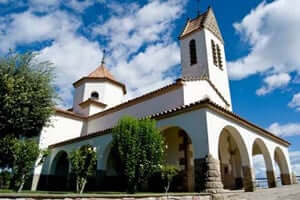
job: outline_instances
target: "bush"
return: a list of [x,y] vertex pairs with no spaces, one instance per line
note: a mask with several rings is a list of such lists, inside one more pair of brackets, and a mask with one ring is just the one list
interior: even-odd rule
[[72,173],[73,173],[76,179],[76,191],[81,194],[83,192],[88,180],[88,177],[95,174],[96,167],[96,153],[94,148],[90,145],[87,145],[83,146],[79,149],[72,152],[71,152],[70,156],[71,166]]
[[39,156],[42,152],[39,148],[38,144],[35,141],[31,140],[16,140],[16,141],[13,147],[13,166],[12,170],[13,174],[14,185],[18,192],[22,191],[24,185],[26,180],[30,177],[34,168],[36,162]]
[[0,174],[0,188],[3,189],[9,189],[10,187],[12,177],[12,173],[8,171],[2,171]]
[[132,117],[125,117],[120,120],[116,126],[113,131],[113,150],[118,158],[117,158],[120,162],[120,173],[125,177],[127,184],[127,191],[130,193],[134,193],[138,190],[138,186],[144,185],[148,183],[148,178],[151,177],[163,162],[164,152],[164,140],[159,131],[156,127],[155,121],[148,119],[140,121]]

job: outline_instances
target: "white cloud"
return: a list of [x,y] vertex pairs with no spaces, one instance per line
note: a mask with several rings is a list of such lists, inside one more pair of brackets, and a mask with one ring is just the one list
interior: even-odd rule
[[256,178],[266,178],[266,168],[264,158],[262,154],[258,155],[253,156],[253,163],[255,175]]
[[102,53],[98,44],[98,43],[89,41],[83,37],[78,37],[72,34],[68,34],[63,37],[56,40],[51,46],[47,47],[40,51],[39,59],[44,60],[49,60],[55,64],[56,70],[56,84],[59,89],[59,94],[63,101],[59,104],[64,107],[69,107],[73,99],[72,93],[73,89],[72,83],[86,75],[97,67],[101,61]]
[[284,137],[295,136],[300,135],[300,123],[294,123],[280,124],[276,122],[272,124],[268,127],[268,129],[269,131],[279,136]]
[[275,73],[289,73],[293,71],[300,72],[300,58],[299,53],[300,39],[299,35],[300,29],[299,23],[300,13],[298,9],[300,6],[300,0],[277,0],[269,3],[263,2],[255,9],[250,12],[241,22],[234,24],[234,26],[237,31],[250,46],[250,53],[246,56],[232,62],[229,62],[228,66],[231,79],[242,79],[254,74],[270,72]]
[[104,37],[108,40],[108,47],[111,52],[109,63],[111,64],[112,70],[118,79],[125,82],[129,90],[129,97],[133,97],[157,88],[171,82],[175,76],[165,76],[165,73],[180,63],[179,48],[175,41],[169,38],[173,27],[174,20],[181,16],[186,1],[172,0],[163,1],[155,0],[146,4],[142,7],[135,3],[129,4],[113,4],[111,8],[116,9],[111,18],[102,24],[93,27],[94,34]]
[[276,74],[269,76],[265,78],[264,79],[264,83],[265,85],[256,91],[256,94],[260,96],[262,95],[266,95],[266,94],[271,92],[277,88],[279,88],[288,85],[288,84],[291,80],[291,78],[289,74],[287,73],[279,73],[281,74]]
[[[119,4],[119,7],[125,7],[126,9],[111,12],[112,16],[106,21],[102,23],[96,24],[93,30],[94,36],[99,35],[107,39],[107,44],[110,54],[107,58],[106,63],[117,79],[123,82],[127,85],[128,93],[128,99],[170,83],[176,77],[170,73],[171,69],[180,63],[179,47],[175,41],[169,37],[173,27],[174,20],[178,18],[182,14],[184,5],[186,1],[173,0],[163,1],[156,0],[147,2],[143,7],[136,3],[128,4]],[[52,2],[36,0],[30,1],[35,3],[35,7],[31,3],[31,8],[23,13],[11,14],[0,19],[1,23],[0,30],[0,53],[6,53],[9,48],[14,48],[20,45],[32,44],[34,42],[39,42],[50,41],[50,45],[40,50],[40,54],[38,58],[42,60],[48,60],[55,65],[57,74],[56,83],[58,87],[59,94],[62,98],[62,106],[67,107],[71,106],[72,98],[72,83],[81,77],[87,74],[99,65],[102,55],[101,48],[96,40],[92,41],[77,32],[79,28],[83,26],[80,18],[75,16],[68,12],[58,11],[59,4],[56,0]],[[55,9],[50,12],[45,11],[43,15],[34,14],[36,10],[44,11],[43,9],[48,8]],[[82,2],[73,0],[73,9],[76,9],[75,3]],[[86,3],[83,7],[87,7],[91,4]],[[102,0],[92,2],[102,2]],[[117,3],[112,7],[116,7]]]
[[8,0],[0,0],[0,4],[4,4],[8,3]]
[[79,27],[80,23],[74,18],[62,12],[55,12],[51,14],[39,17],[35,15],[30,11],[26,11],[26,12],[18,14],[12,14],[8,16],[3,17],[6,23],[1,26],[0,33],[0,41],[1,45],[0,48],[0,52],[4,53],[8,52],[9,48],[13,49],[18,45],[23,44],[29,44],[33,42],[41,42],[47,40],[52,40],[58,37],[62,37],[66,33],[74,31]]
[[[253,157],[253,162],[255,173],[256,178],[266,178],[266,168],[264,158],[262,154],[254,156]],[[300,151],[292,151],[294,152],[289,152],[290,160],[292,168],[292,171],[298,176],[300,176]],[[276,176],[280,177],[280,170],[277,164],[275,162],[275,172]]]
[[290,160],[292,165],[292,169],[294,173],[298,176],[300,176],[300,151],[293,151],[295,152],[291,152],[289,153],[290,157]]
[[297,111],[300,111],[300,93],[298,93],[294,95],[292,100],[289,104],[288,103],[289,107],[294,108],[296,108]]

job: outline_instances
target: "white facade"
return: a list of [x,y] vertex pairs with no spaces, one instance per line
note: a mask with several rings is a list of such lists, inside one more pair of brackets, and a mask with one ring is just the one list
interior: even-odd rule
[[[112,164],[108,164],[110,159],[111,135],[110,129],[114,127],[120,118],[125,115],[129,115],[139,118],[150,117],[157,120],[157,124],[170,147],[167,159],[170,163],[180,166],[182,170],[186,170],[186,190],[193,191],[196,183],[199,178],[196,173],[197,169],[204,158],[211,157],[220,162],[220,171],[215,179],[223,182],[212,185],[228,188],[235,187],[239,184],[227,181],[227,177],[236,181],[243,180],[245,190],[252,191],[254,187],[254,180],[252,156],[262,153],[266,161],[269,184],[271,188],[275,179],[274,169],[276,162],[280,167],[283,184],[288,184],[292,183],[291,174],[292,174],[288,152],[289,143],[264,130],[232,113],[232,108],[223,41],[216,33],[207,28],[194,30],[180,39],[183,78],[172,84],[124,103],[124,86],[108,76],[88,78],[75,84],[73,111],[65,111],[57,110],[53,118],[53,125],[43,130],[40,137],[40,148],[50,148],[51,153],[44,165],[36,168],[34,174],[33,189],[37,189],[40,176],[55,176],[58,155],[62,152],[69,154],[72,150],[77,149],[86,144],[90,144],[97,148],[97,170],[113,174]],[[222,66],[216,66],[213,59],[212,42],[220,47],[220,54],[219,58],[223,58]],[[196,46],[197,60],[196,64],[191,65],[190,40],[195,40]],[[208,16],[214,18],[211,8],[206,14],[197,17]],[[96,100],[90,100],[93,92],[97,92],[98,96]],[[66,174],[71,170],[67,168]]]

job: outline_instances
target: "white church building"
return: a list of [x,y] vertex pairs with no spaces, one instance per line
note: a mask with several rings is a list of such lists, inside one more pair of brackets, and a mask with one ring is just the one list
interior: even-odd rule
[[[70,152],[84,145],[89,144],[96,148],[97,156],[97,173],[94,180],[89,183],[98,190],[105,189],[117,182],[114,158],[111,154],[112,129],[121,117],[127,115],[141,119],[148,117],[155,119],[168,147],[166,151],[167,162],[180,168],[180,183],[178,187],[180,191],[195,191],[220,192],[226,189],[237,189],[242,188],[246,191],[254,191],[256,186],[253,156],[262,154],[264,158],[269,187],[277,187],[277,176],[281,176],[281,184],[286,185],[293,183],[291,167],[288,149],[290,143],[279,137],[239,116],[232,111],[232,106],[223,40],[213,10],[209,9],[195,18],[187,20],[185,27],[179,37],[182,73],[180,78],[172,84],[125,102],[126,86],[114,78],[105,66],[104,62],[94,71],[74,83],[75,92],[72,109],[64,110],[56,108],[55,113],[52,117],[52,126],[44,128],[39,138],[40,148],[49,148],[51,153],[43,164],[35,168],[32,184],[32,189],[69,187],[65,184],[73,184],[68,176],[71,172],[71,168],[68,158]],[[275,173],[275,165],[279,166],[280,174]]]

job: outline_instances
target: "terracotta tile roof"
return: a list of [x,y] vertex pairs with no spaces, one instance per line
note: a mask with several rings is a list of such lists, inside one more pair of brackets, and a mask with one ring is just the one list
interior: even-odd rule
[[[213,102],[208,99],[204,99],[190,104],[188,105],[183,105],[176,108],[167,110],[162,112],[156,113],[152,115],[145,117],[141,118],[143,119],[150,118],[158,120],[176,115],[187,112],[197,109],[207,108],[220,114],[230,119],[235,121],[241,125],[258,132],[263,135],[276,141],[284,145],[285,146],[289,146],[290,144],[289,142],[281,138],[262,128],[248,121],[236,114],[220,106]],[[108,134],[111,134],[113,128],[109,128],[104,130],[89,134],[90,135],[83,136],[68,140],[49,146],[51,148],[53,148],[76,142]]]
[[75,82],[74,81],[73,85],[75,88],[82,84],[83,82],[90,81],[98,82],[101,81],[107,81],[118,86],[122,87],[124,94],[126,94],[127,93],[126,88],[126,86],[122,83],[116,80],[114,77],[105,66],[104,63],[100,63],[102,64],[98,67],[92,72],[87,76],[83,77]]
[[223,38],[218,25],[212,8],[210,6],[207,11],[197,16],[196,18],[192,19],[188,19],[186,23],[185,27],[179,37],[181,39],[182,39],[186,36],[198,30],[203,30],[201,29],[205,28],[211,31],[216,37],[220,39],[221,42],[225,42],[223,40]]
[[94,78],[106,78],[111,79],[115,81],[116,81],[114,77],[105,66],[102,62],[101,65],[94,70],[94,71],[90,73],[87,77]]

